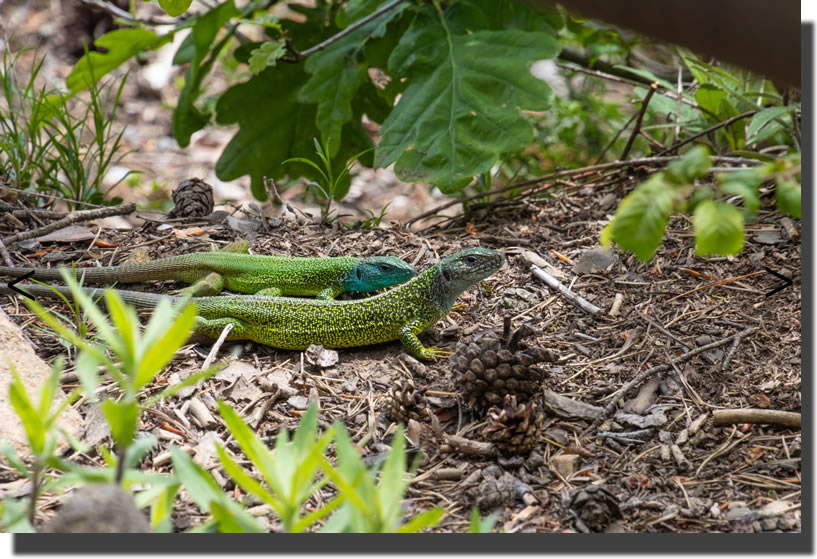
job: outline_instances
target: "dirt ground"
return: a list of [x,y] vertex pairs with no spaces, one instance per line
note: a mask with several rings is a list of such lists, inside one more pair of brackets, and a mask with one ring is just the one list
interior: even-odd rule
[[[197,399],[209,407],[220,398],[232,404],[263,439],[272,442],[282,428],[295,428],[308,400],[318,398],[322,426],[340,420],[356,441],[372,433],[362,452],[374,461],[383,453],[395,427],[386,413],[389,391],[397,382],[412,379],[436,419],[424,415],[416,429],[426,455],[406,498],[409,515],[437,505],[447,510],[439,531],[466,532],[472,506],[499,514],[496,528],[509,532],[800,532],[801,429],[765,423],[714,423],[718,410],[742,408],[800,412],[801,365],[800,225],[773,211],[767,191],[759,217],[748,225],[745,250],[735,258],[696,258],[690,220],[673,217],[662,247],[647,266],[620,250],[599,266],[598,235],[634,182],[626,169],[552,185],[547,199],[531,196],[475,207],[465,217],[424,220],[411,229],[386,224],[389,218],[404,221],[445,200],[416,185],[402,185],[386,172],[361,174],[356,181],[365,207],[380,208],[383,200],[405,197],[404,211],[391,213],[381,228],[363,229],[276,219],[259,228],[257,218],[237,210],[249,201],[245,183],[221,184],[211,170],[229,134],[209,129],[196,136],[191,150],[179,150],[170,142],[170,112],[157,107],[172,84],[159,89],[158,98],[144,98],[138,75],[126,89],[127,142],[134,152],[122,165],[146,171],[144,185],[116,192],[142,204],[151,197],[149,182],[155,178],[171,189],[181,179],[197,175],[215,186],[217,201],[234,200],[222,207],[245,222],[183,222],[166,225],[130,217],[130,229],[115,229],[123,220],[108,221],[101,231],[91,228],[95,241],[51,242],[8,248],[17,265],[53,265],[75,260],[110,265],[124,261],[137,249],[149,258],[206,250],[239,238],[249,239],[253,253],[316,256],[387,254],[402,257],[421,270],[464,246],[486,246],[506,252],[507,264],[498,272],[463,295],[454,311],[423,336],[424,343],[454,350],[458,342],[478,342],[489,328],[500,332],[507,317],[514,329],[526,323],[534,330],[523,342],[555,352],[559,361],[539,365],[542,391],[533,399],[545,418],[532,452],[514,455],[485,450],[485,413],[468,405],[460,393],[463,382],[447,360],[422,363],[406,355],[398,342],[340,351],[338,364],[322,369],[307,362],[303,352],[278,350],[252,343],[239,343],[239,359],[212,379],[148,411],[139,429],[158,435],[161,443],[142,466],[147,471],[168,472],[167,445],[172,442],[190,451],[229,493],[236,489],[213,455],[212,442],[229,438],[221,422],[206,426],[188,413],[190,400]],[[41,357],[49,360],[64,349],[55,339],[32,327],[30,313],[14,299],[3,297],[2,306],[25,330]],[[190,344],[181,350],[153,391],[199,369],[211,346]],[[601,310],[594,314],[581,309],[531,274],[531,262],[545,268],[563,284]],[[173,528],[185,531],[204,518],[188,499],[177,498]],[[88,444],[111,444],[100,419],[83,404]],[[589,415],[608,405],[634,376],[675,359],[679,362],[638,381],[595,423]],[[58,500],[45,495],[38,519],[44,521],[57,513]],[[767,297],[781,282],[766,267],[793,278],[793,285]],[[273,530],[280,528],[272,514],[258,507],[259,519]],[[728,342],[686,360],[685,352],[724,340]],[[66,392],[78,385],[69,369],[62,380]],[[167,291],[181,285],[166,283],[134,288]],[[567,409],[554,403],[545,391],[566,397]],[[7,222],[1,223],[0,237],[17,231]],[[54,64],[55,75],[65,75],[66,63]],[[15,479],[4,468],[0,486]],[[101,460],[93,453],[81,458],[88,464]],[[223,357],[237,344],[228,342],[220,350]],[[103,393],[115,395],[110,382]]]
[[[780,215],[765,210],[749,228],[746,248],[739,258],[696,258],[689,222],[678,217],[671,222],[666,241],[648,266],[618,251],[609,269],[575,274],[573,266],[587,262],[610,211],[624,191],[619,186],[567,188],[545,202],[521,201],[415,232],[395,227],[365,230],[298,224],[293,218],[250,240],[253,253],[298,255],[389,254],[402,257],[421,270],[460,247],[480,245],[503,250],[509,257],[503,269],[460,297],[460,306],[424,337],[425,342],[452,349],[457,341],[470,342],[487,329],[501,330],[506,316],[514,327],[527,322],[535,332],[524,341],[558,353],[558,362],[545,364],[542,388],[587,404],[604,407],[611,396],[638,373],[664,363],[692,349],[756,327],[753,333],[655,374],[633,388],[601,425],[575,415],[560,416],[545,404],[545,423],[535,449],[528,455],[475,456],[453,451],[438,436],[424,442],[431,450],[408,495],[411,512],[438,504],[448,512],[440,530],[465,531],[471,505],[500,513],[498,526],[508,532],[585,530],[711,532],[800,530],[800,430],[765,424],[713,425],[714,410],[737,408],[800,411],[800,239],[788,237]],[[446,360],[423,364],[408,357],[397,342],[341,351],[338,364],[322,369],[305,362],[303,352],[279,350],[243,342],[238,362],[206,383],[146,414],[142,428],[190,449],[211,469],[219,469],[206,447],[226,436],[220,423],[206,428],[180,411],[189,399],[225,399],[246,416],[259,435],[272,441],[282,427],[294,428],[310,394],[317,394],[323,422],[341,421],[356,438],[374,431],[364,453],[380,454],[392,421],[384,414],[388,392],[397,380],[411,378],[418,389],[435,391],[427,398],[443,432],[480,441],[483,417],[454,395],[462,383]],[[60,257],[114,263],[123,260],[133,247],[142,247],[150,258],[203,250],[239,237],[226,225],[206,225],[204,235],[189,236],[203,228],[193,223],[159,231],[155,223],[131,232],[102,231],[97,240],[106,248],[60,243]],[[531,276],[529,260],[539,258],[575,292],[602,309],[597,315],[585,312]],[[159,385],[198,369],[209,349],[207,345],[183,349]],[[54,339],[30,327],[26,330],[42,357],[51,358],[62,348]],[[177,530],[195,525],[200,513],[186,503],[178,507]],[[767,267],[793,275],[794,285],[766,298],[781,281],[763,270]],[[22,324],[31,317],[18,303],[5,299],[4,309]],[[623,300],[615,317],[608,314],[618,294]],[[89,431],[97,432],[99,418],[87,417]],[[145,469],[163,471],[168,464],[146,463]],[[77,385],[68,373],[65,390]],[[227,477],[221,475],[225,490],[233,489]],[[233,344],[227,342],[220,352],[228,354]],[[166,281],[160,290],[178,286]]]

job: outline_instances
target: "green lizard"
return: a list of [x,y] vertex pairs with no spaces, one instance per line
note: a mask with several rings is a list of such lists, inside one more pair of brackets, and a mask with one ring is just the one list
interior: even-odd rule
[[[408,282],[383,293],[363,299],[344,301],[246,296],[203,297],[190,299],[197,307],[196,332],[215,339],[229,323],[234,326],[227,340],[250,340],[282,349],[305,349],[311,344],[320,344],[331,349],[374,344],[399,339],[409,353],[419,358],[428,359],[446,354],[441,349],[424,347],[417,336],[448,313],[459,295],[471,286],[496,272],[504,262],[504,254],[487,248],[469,248],[449,256]],[[118,291],[124,300],[138,306],[153,308],[163,296],[131,291]],[[31,294],[50,297],[56,296],[48,287],[36,285],[19,285]],[[102,294],[102,289],[88,289],[89,294],[95,297]],[[6,284],[0,284],[0,292],[12,293]],[[71,294],[66,287],[58,287],[60,293]],[[181,297],[172,297],[177,301],[183,301]]]
[[[316,296],[322,299],[332,299],[346,291],[368,292],[408,281],[416,272],[411,265],[396,257],[384,256],[362,258],[348,257],[290,257],[253,255],[245,254],[249,245],[244,241],[238,241],[219,251],[195,253],[159,259],[151,262],[107,267],[76,268],[77,276],[90,283],[135,283],[150,280],[170,279],[194,284],[178,292],[183,296],[217,295],[224,288],[237,292],[269,296],[291,295],[296,296]],[[33,278],[39,280],[61,280],[60,269],[35,268]],[[0,266],[0,276],[23,277],[33,269]]]

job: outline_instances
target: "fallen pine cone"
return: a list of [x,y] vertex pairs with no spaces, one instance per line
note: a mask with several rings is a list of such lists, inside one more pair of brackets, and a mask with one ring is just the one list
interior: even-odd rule
[[572,494],[569,505],[570,512],[575,516],[578,530],[589,532],[602,532],[614,521],[622,518],[622,514],[619,506],[618,499],[609,489],[602,485],[591,485],[575,490]]
[[515,396],[506,395],[501,407],[494,406],[487,411],[488,423],[482,432],[486,439],[494,443],[500,451],[509,454],[526,454],[538,446],[545,417],[537,404],[532,401],[518,404]]
[[553,352],[540,348],[521,349],[518,344],[520,338],[530,332],[524,325],[510,337],[499,338],[491,334],[471,344],[458,343],[450,359],[451,368],[460,375],[463,397],[468,404],[480,410],[493,405],[499,405],[506,394],[516,396],[520,401],[527,400],[541,392],[545,371],[536,366],[540,363],[558,359]]
[[430,412],[426,398],[423,391],[418,391],[415,386],[412,380],[409,379],[402,382],[398,380],[395,384],[389,391],[386,403],[386,410],[389,416],[393,421],[398,422],[407,423],[410,418],[420,422],[427,420]]

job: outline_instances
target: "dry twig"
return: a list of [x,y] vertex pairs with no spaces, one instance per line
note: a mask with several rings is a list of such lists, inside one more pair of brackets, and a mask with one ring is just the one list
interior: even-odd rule
[[801,428],[801,414],[796,412],[762,409],[747,408],[745,409],[722,409],[713,411],[713,424],[718,425],[748,423],[759,423],[781,425],[796,428]]
[[721,346],[732,341],[736,337],[743,338],[759,330],[759,327],[753,327],[730,336],[695,349],[683,354],[667,363],[645,370],[638,374],[621,388],[617,392],[604,409],[603,413],[595,419],[591,425],[582,433],[583,436],[597,427],[607,417],[612,413],[618,403],[629,390],[653,374],[667,370],[674,365],[688,360],[701,353]]
[[131,214],[135,209],[135,204],[130,203],[124,205],[112,207],[105,207],[92,210],[85,210],[74,212],[59,220],[45,226],[6,237],[1,240],[6,244],[8,244],[41,236],[75,223],[100,218],[113,216]]

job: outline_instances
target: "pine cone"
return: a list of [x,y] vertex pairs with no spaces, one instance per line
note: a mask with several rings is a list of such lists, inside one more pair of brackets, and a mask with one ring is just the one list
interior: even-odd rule
[[479,486],[476,492],[475,501],[480,510],[485,511],[501,507],[509,506],[513,504],[515,499],[515,490],[513,477],[506,473],[498,478],[489,478],[484,480]]
[[534,365],[547,361],[553,361],[557,358],[552,352],[539,348],[522,349],[518,345],[519,338],[526,333],[522,327],[509,338],[500,339],[493,335],[486,336],[477,343],[473,342],[469,344],[458,343],[450,359],[453,370],[461,375],[462,392],[466,402],[478,409],[500,404],[505,395],[514,395],[520,400],[526,400],[541,391],[545,372]]
[[213,189],[209,184],[197,178],[183,180],[172,193],[172,197],[175,207],[168,213],[169,217],[202,217],[212,213],[214,206]]
[[409,419],[414,419],[415,421],[422,422],[428,419],[429,410],[427,401],[423,392],[417,390],[412,380],[409,379],[403,382],[399,381],[389,390],[386,405],[386,410],[390,418],[397,422],[407,423]]
[[526,454],[538,446],[545,417],[537,404],[533,401],[517,404],[516,396],[506,395],[500,407],[494,406],[487,411],[488,423],[482,432],[486,439],[494,443],[500,451],[509,454]]
[[618,499],[609,489],[601,485],[591,485],[574,491],[570,499],[569,508],[576,519],[577,527],[583,531],[602,532],[614,521],[623,517],[618,503]]

